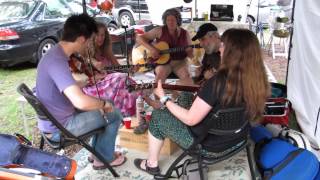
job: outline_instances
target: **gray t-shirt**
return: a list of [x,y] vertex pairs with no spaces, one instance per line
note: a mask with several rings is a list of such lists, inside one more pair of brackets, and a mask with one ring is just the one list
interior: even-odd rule
[[[64,52],[61,46],[58,44],[50,49],[48,53],[43,57],[38,65],[37,69],[36,88],[36,94],[39,99],[45,106],[48,110],[61,124],[65,126],[69,117],[75,112],[75,108],[69,100],[63,93],[66,88],[76,83],[71,74],[68,63],[69,58]],[[57,131],[57,128],[49,121],[38,119],[38,125],[39,129],[44,132],[51,133]]]

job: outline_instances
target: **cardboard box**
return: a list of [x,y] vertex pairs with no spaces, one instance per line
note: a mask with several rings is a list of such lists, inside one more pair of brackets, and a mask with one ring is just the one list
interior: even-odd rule
[[[146,152],[148,152],[148,132],[147,132],[143,134],[136,135],[138,134],[134,134],[133,130],[138,124],[137,120],[133,117],[132,120],[131,125],[131,129],[127,129],[123,126],[119,131],[119,140],[120,146],[125,147],[129,149],[134,149]],[[179,146],[173,142],[169,139],[165,138],[164,145],[161,150],[160,154],[165,155],[171,155],[179,149]]]

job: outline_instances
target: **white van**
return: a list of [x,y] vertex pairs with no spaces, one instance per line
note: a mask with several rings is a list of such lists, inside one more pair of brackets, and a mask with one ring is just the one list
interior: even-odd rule
[[[184,6],[182,7],[192,8],[192,18],[198,17],[199,18],[203,18],[203,15],[207,13],[210,17],[217,17],[214,15],[221,15],[222,18],[217,18],[214,20],[222,20],[226,14],[222,13],[219,14],[219,10],[215,10],[214,9],[212,13],[212,8],[232,8],[233,14],[233,19],[227,18],[224,20],[238,21],[244,23],[246,22],[246,15],[248,11],[247,6],[250,0],[194,0],[190,3],[186,3],[182,0],[161,0],[161,4],[159,6],[159,1],[155,0],[146,0],[148,7],[151,19],[153,23],[161,25],[162,23],[161,17],[163,12],[167,9],[175,7],[179,7]],[[197,12],[195,12],[196,6],[197,8]]]

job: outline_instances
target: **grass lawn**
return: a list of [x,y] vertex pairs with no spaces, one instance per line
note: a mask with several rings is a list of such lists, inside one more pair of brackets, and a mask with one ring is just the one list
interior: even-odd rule
[[[34,87],[35,85],[36,69],[35,65],[29,64],[23,64],[15,67],[9,68],[0,68],[0,128],[0,133],[4,133],[8,134],[19,133],[25,135],[23,123],[19,110],[19,105],[16,99],[20,96],[16,90],[18,85],[23,82],[30,87]],[[29,127],[30,131],[36,123],[33,109],[28,105],[25,106],[27,116],[29,120]]]

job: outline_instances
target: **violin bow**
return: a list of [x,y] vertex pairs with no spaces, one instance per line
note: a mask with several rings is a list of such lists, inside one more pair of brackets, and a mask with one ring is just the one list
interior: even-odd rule
[[90,70],[92,74],[95,87],[98,95],[98,99],[101,101],[102,101],[99,90],[97,86],[97,83],[95,75],[94,67],[92,61],[92,52],[95,52],[94,42],[94,38],[91,38],[93,39],[89,42],[87,50],[87,61],[89,65]]

